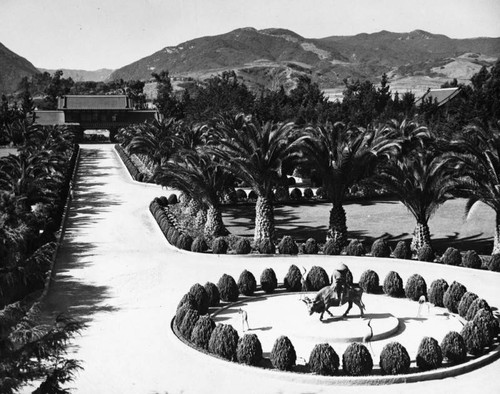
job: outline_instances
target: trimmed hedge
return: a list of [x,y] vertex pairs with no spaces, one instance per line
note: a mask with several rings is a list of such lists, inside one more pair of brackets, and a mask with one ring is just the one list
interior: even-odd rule
[[397,243],[397,244],[393,252],[393,257],[399,259],[411,259],[412,255],[412,253],[408,242],[402,240]]
[[359,281],[359,286],[367,293],[378,293],[379,291],[379,279],[378,275],[375,271],[371,270],[367,270],[362,273],[362,274]]
[[385,345],[380,355],[379,365],[381,369],[383,375],[393,375],[404,374],[408,373],[410,366],[410,358],[406,348],[397,342],[392,342]]
[[271,268],[265,268],[260,277],[260,282],[262,290],[263,290],[267,293],[272,293],[277,287],[277,278],[275,273],[273,269]]
[[432,249],[430,245],[425,244],[420,248],[418,249],[417,254],[417,258],[419,261],[428,262],[433,262],[435,257],[434,251]]
[[237,331],[230,325],[222,324],[218,324],[215,328],[212,333],[209,341],[208,348],[209,352],[213,354],[233,362],[236,358],[236,353],[239,337]]
[[467,291],[466,287],[458,282],[454,281],[445,293],[443,297],[443,301],[444,307],[446,307],[450,312],[454,313],[458,313],[458,306],[462,297]]
[[466,320],[470,321],[473,320],[477,313],[480,309],[485,309],[490,310],[490,308],[488,304],[485,299],[480,298],[476,298],[478,299],[473,300],[467,312],[466,316]]
[[228,248],[229,247],[227,242],[225,238],[223,237],[216,237],[212,243],[212,248],[213,254],[227,254]]
[[486,345],[489,346],[491,345],[498,332],[498,322],[491,311],[486,309],[480,309],[476,314],[472,322],[477,325],[481,329]]
[[220,301],[220,293],[218,288],[215,284],[211,282],[207,282],[204,286],[205,289],[207,293],[209,301],[209,306],[211,307],[215,307],[219,305]]
[[305,281],[305,291],[317,291],[330,284],[328,276],[326,272],[322,267],[318,266],[313,266],[307,274]]
[[323,254],[326,255],[340,255],[342,250],[342,246],[339,242],[334,240],[335,239],[329,239],[325,244],[323,248]]
[[462,264],[462,256],[459,250],[455,248],[451,247],[448,247],[442,257],[442,262],[447,265],[458,266]]
[[177,310],[178,310],[183,306],[188,306],[190,310],[191,309],[197,310],[197,305],[192,294],[188,293],[184,294],[177,306]]
[[244,270],[240,275],[238,282],[238,288],[240,293],[246,296],[251,296],[255,292],[257,285],[256,280],[254,276],[250,271]]
[[309,199],[313,198],[314,197],[314,193],[311,188],[306,188],[304,191],[304,198]]
[[237,360],[240,363],[248,365],[257,366],[260,362],[263,355],[261,343],[256,334],[246,334],[238,340],[237,348],[236,352]]
[[362,344],[358,343],[351,343],[347,348],[344,353],[342,357],[343,370],[346,375],[355,376],[359,376],[368,375],[372,372],[373,366],[373,361],[370,353],[366,347]]
[[371,251],[371,255],[374,257],[390,257],[391,253],[391,250],[388,243],[385,239],[377,239],[372,245]]
[[421,275],[417,274],[413,274],[412,276],[408,278],[405,288],[405,293],[406,297],[414,301],[418,301],[421,296],[423,295],[427,296],[427,287],[426,283],[424,279]]
[[496,272],[500,272],[500,254],[493,254],[487,263],[487,266],[488,270]]
[[278,246],[278,250],[280,254],[297,255],[299,250],[297,245],[293,238],[290,236],[284,236]]
[[449,286],[447,282],[443,279],[437,279],[432,282],[427,295],[429,303],[430,302],[436,306],[444,307],[443,300],[444,295],[447,290]]
[[207,251],[208,250],[208,246],[203,236],[199,236],[194,239],[193,242],[191,246],[191,250],[192,252],[203,253]]
[[219,280],[217,284],[219,291],[221,300],[229,302],[234,302],[238,300],[239,290],[237,285],[233,277],[224,273],[223,275]]
[[274,244],[271,239],[267,238],[265,238],[260,241],[257,246],[259,253],[268,255],[271,254],[275,254],[276,249]]
[[477,253],[477,252],[473,250],[468,250],[464,255],[462,259],[462,266],[469,268],[480,269],[481,269],[483,263],[481,258]]
[[424,337],[420,343],[419,347],[417,352],[416,361],[418,368],[424,371],[435,369],[440,367],[442,363],[443,358],[441,349],[438,343],[434,338],[430,337]]
[[448,359],[450,363],[457,364],[462,363],[466,360],[467,354],[467,350],[465,342],[463,338],[459,333],[454,331],[449,331],[443,339],[441,346],[443,356]]
[[486,339],[484,335],[483,331],[474,321],[470,321],[465,324],[460,333],[464,340],[468,353],[469,353],[475,356],[480,355],[486,345]]
[[236,254],[247,254],[251,253],[252,249],[250,241],[246,238],[239,238],[234,247],[234,250]]
[[307,254],[318,254],[319,250],[319,247],[317,242],[314,238],[311,238],[307,239],[304,245],[304,253]]
[[295,265],[291,265],[285,277],[283,282],[285,287],[288,291],[301,291],[302,289],[302,273],[299,268]]
[[192,331],[190,341],[196,346],[203,349],[208,350],[208,346],[210,338],[212,333],[215,328],[215,322],[207,315],[203,315],[205,316],[200,316],[195,325]]
[[240,201],[245,201],[247,198],[247,193],[242,189],[237,189],[236,192],[236,196],[239,202]]
[[194,302],[195,308],[201,316],[208,313],[209,303],[210,305],[210,300],[208,295],[204,287],[197,283],[192,286],[187,294],[191,295]]
[[290,199],[293,200],[298,200],[302,199],[302,191],[298,188],[294,188],[290,193]]
[[288,371],[292,369],[296,362],[296,352],[292,343],[287,336],[280,336],[275,342],[271,351],[270,358],[272,365],[276,368],[280,370]]
[[195,310],[191,309],[187,310],[183,318],[179,328],[179,331],[182,337],[189,341],[190,341],[192,332],[196,323],[199,319],[199,315],[197,311]]
[[195,309],[192,309],[188,304],[184,304],[178,308],[174,319],[174,323],[179,331],[183,320],[185,316],[188,311],[192,311]]
[[349,243],[346,248],[346,254],[352,256],[362,256],[366,254],[366,251],[364,246],[362,242],[357,239],[352,239]]
[[384,293],[392,297],[402,297],[404,294],[403,283],[402,279],[396,271],[390,271],[386,276],[384,280],[383,289]]
[[191,236],[187,234],[180,234],[180,235],[177,239],[176,244],[175,244],[177,248],[185,250],[190,251],[192,246],[193,240]]
[[458,306],[458,312],[461,317],[466,318],[467,314],[468,311],[470,307],[474,300],[475,300],[479,297],[474,293],[470,292],[466,292],[462,297]]
[[320,375],[328,376],[332,376],[338,371],[340,362],[339,357],[333,348],[327,343],[315,345],[310,355],[308,364],[311,372]]

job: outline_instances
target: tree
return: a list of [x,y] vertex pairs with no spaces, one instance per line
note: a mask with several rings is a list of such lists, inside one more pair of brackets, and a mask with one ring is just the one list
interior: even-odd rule
[[71,88],[75,84],[71,78],[66,79],[62,78],[63,72],[62,70],[57,70],[53,75],[48,86],[46,87],[45,92],[44,105],[44,109],[49,110],[53,110],[57,109],[58,101],[58,97],[65,95],[69,93]]
[[353,82],[347,79],[344,80],[345,88],[343,93],[342,110],[344,118],[347,122],[357,125],[367,126],[376,118],[377,114],[376,106],[377,104],[377,92],[373,84],[369,81],[362,81],[357,80]]
[[151,73],[157,84],[157,97],[154,101],[154,103],[157,107],[160,113],[166,118],[171,118],[180,119],[184,117],[184,110],[180,102],[175,97],[173,93],[173,88],[168,71],[163,70],[159,73]]

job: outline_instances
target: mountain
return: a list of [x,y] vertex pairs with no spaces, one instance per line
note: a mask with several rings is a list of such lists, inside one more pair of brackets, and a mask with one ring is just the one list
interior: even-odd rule
[[220,35],[203,37],[185,42],[173,47],[167,47],[153,54],[114,71],[109,78],[138,79],[149,80],[152,72],[168,70],[173,77],[202,79],[229,69],[235,70],[242,79],[252,87],[271,87],[282,84],[293,86],[295,77],[300,74],[308,74],[325,89],[342,88],[344,78],[367,79],[377,82],[385,71],[388,75],[392,86],[399,86],[403,89],[413,89],[438,85],[449,79],[456,78],[461,82],[465,82],[484,65],[491,66],[500,56],[500,38],[453,39],[446,36],[418,30],[407,33],[397,33],[385,31],[369,34],[365,33],[352,36],[334,36],[316,39],[305,38],[290,30],[276,28],[260,30],[252,28],[242,28]]
[[0,94],[6,94],[14,92],[23,77],[40,73],[29,61],[13,52],[0,43]]
[[[72,78],[75,82],[84,81],[90,81],[101,82],[107,80],[111,74],[115,70],[109,69],[101,69],[93,71],[80,70],[66,69],[61,69],[63,72],[63,78]],[[48,72],[53,75],[56,70],[39,68],[40,72]]]

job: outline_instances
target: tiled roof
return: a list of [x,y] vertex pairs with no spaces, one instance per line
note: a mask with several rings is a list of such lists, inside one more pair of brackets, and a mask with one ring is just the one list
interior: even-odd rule
[[65,124],[65,115],[63,111],[41,111],[35,110],[34,112],[35,116],[34,121],[36,124],[43,125],[60,125]]
[[441,106],[445,104],[455,97],[459,92],[461,88],[456,87],[450,88],[430,89],[419,99],[416,102],[417,105],[424,101],[430,99],[434,102],[437,102],[437,106]]
[[133,109],[131,103],[126,95],[67,95],[59,98],[58,105],[59,110],[69,109],[82,110],[129,110]]

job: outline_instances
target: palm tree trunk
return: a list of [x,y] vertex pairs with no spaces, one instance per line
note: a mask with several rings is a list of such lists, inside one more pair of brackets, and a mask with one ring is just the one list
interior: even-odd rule
[[496,224],[495,229],[494,242],[492,254],[500,254],[500,211],[496,211]]
[[275,228],[274,223],[274,212],[273,208],[272,201],[266,197],[258,196],[256,204],[256,211],[255,228],[254,241],[259,242],[263,239],[268,238],[272,240],[274,239]]
[[425,223],[417,222],[411,244],[411,250],[416,253],[424,244],[431,245],[430,240],[430,233],[428,225],[425,221]]
[[205,235],[210,237],[214,237],[226,235],[229,233],[224,224],[222,218],[221,212],[218,208],[213,206],[209,206],[207,213],[206,221],[204,231]]
[[347,233],[346,216],[345,211],[342,204],[337,204],[333,203],[330,212],[329,225],[329,229],[327,233],[327,241],[331,239],[338,243],[339,247],[344,247],[347,243]]

